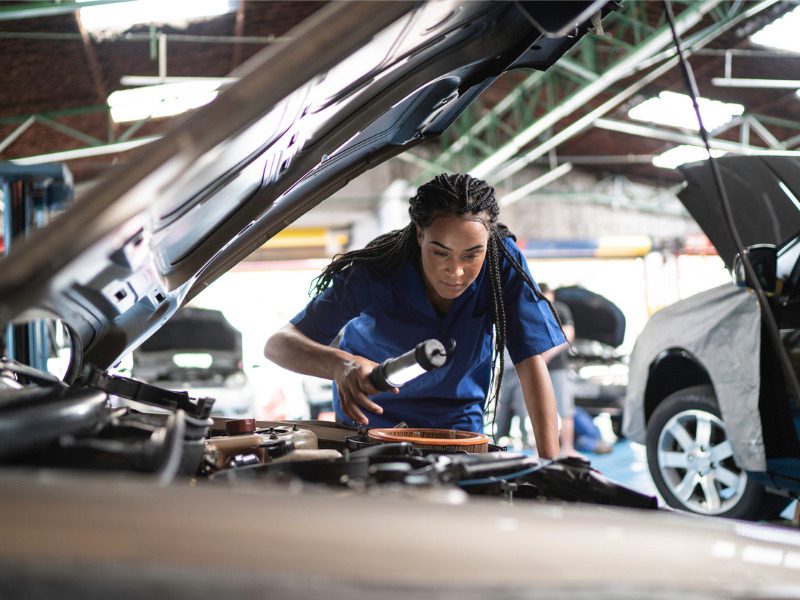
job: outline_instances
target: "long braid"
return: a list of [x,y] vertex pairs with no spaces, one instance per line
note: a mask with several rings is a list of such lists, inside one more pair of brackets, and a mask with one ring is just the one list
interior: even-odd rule
[[316,295],[322,293],[330,284],[335,274],[344,271],[355,263],[363,264],[379,274],[384,275],[390,273],[407,259],[412,259],[419,255],[419,248],[415,239],[415,225],[411,222],[407,227],[384,234],[374,239],[364,248],[351,251],[334,257],[331,263],[327,265],[319,276],[312,281],[312,292]]
[[494,355],[491,367],[491,378],[495,383],[491,394],[487,401],[484,413],[493,401],[495,409],[492,415],[491,431],[494,436],[495,420],[505,366],[504,355],[506,337],[507,333],[505,309],[502,294],[502,286],[498,250],[498,246],[504,245],[495,228],[490,233],[488,244],[487,260],[488,274],[490,282],[492,305],[492,314],[495,332],[494,341]]

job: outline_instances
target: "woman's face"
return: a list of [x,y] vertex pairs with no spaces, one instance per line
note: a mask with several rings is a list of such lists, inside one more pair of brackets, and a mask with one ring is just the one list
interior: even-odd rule
[[484,222],[488,222],[488,217],[482,213],[465,217],[447,214],[435,218],[431,224],[424,228],[417,228],[417,237],[421,251],[422,270],[427,294],[434,306],[442,312],[447,311],[452,301],[463,293],[477,278],[486,256],[488,240],[488,230]]

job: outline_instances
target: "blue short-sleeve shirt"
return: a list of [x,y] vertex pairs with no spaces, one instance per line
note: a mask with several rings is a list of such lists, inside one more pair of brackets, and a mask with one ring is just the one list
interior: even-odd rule
[[[331,286],[312,301],[290,321],[309,338],[327,345],[342,331],[339,347],[348,352],[379,362],[412,349],[420,342],[434,337],[446,344],[449,339],[456,340],[456,350],[443,367],[423,374],[400,388],[400,394],[381,393],[372,397],[385,411],[380,415],[365,411],[370,427],[392,427],[403,421],[411,427],[430,427],[479,432],[483,431],[483,407],[490,387],[493,346],[493,328],[491,316],[490,284],[485,262],[475,282],[454,300],[446,314],[438,313],[427,298],[419,265],[410,262],[403,265],[391,276],[379,276],[362,265],[355,265],[334,277]],[[514,364],[566,341],[547,303],[538,299],[519,273],[501,253],[501,277],[506,318],[507,347]],[[528,272],[526,260],[511,238],[503,242],[519,264]],[[337,416],[343,423],[354,424],[343,412],[334,386],[334,406]]]

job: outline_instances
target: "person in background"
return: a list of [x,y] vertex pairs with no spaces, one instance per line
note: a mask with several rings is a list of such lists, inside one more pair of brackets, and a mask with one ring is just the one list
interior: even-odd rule
[[[574,393],[571,380],[569,376],[569,364],[568,360],[569,344],[565,344],[546,351],[543,356],[548,368],[556,400],[558,413],[561,419],[560,428],[560,435],[561,455],[566,456],[581,456],[574,446],[575,437],[574,420],[575,410]],[[570,344],[574,340],[575,332],[573,316],[568,306],[561,302],[556,301],[553,290],[545,283],[540,283],[540,289],[545,297],[551,302],[557,313],[567,340]]]
[[609,454],[613,449],[613,445],[603,439],[602,433],[586,410],[576,405],[574,417],[574,446],[580,452],[590,452],[596,454]]
[[512,361],[506,351],[504,374],[494,420],[495,424],[494,439],[499,443],[505,443],[502,438],[508,438],[511,432],[511,425],[514,417],[518,418],[520,433],[520,439],[523,448],[528,448],[532,445],[529,443],[527,421],[528,416],[519,379],[514,370]]
[[[597,454],[608,454],[614,447],[603,439],[601,431],[594,423],[590,415],[582,407],[575,406],[572,382],[569,377],[567,352],[569,346],[563,345],[544,353],[554,390],[561,422],[560,442],[562,455],[580,457],[582,452],[589,452]],[[500,443],[510,435],[513,417],[519,418],[520,438],[523,448],[529,447],[528,437],[527,414],[519,381],[510,365],[510,361],[507,356],[506,365],[495,420],[495,439]],[[548,298],[558,312],[565,334],[570,342],[574,339],[575,330],[573,318],[569,308],[566,304],[556,301],[553,292],[546,283],[542,283],[539,288]]]
[[[551,303],[542,295],[508,229],[498,222],[499,208],[493,187],[466,174],[441,174],[419,188],[409,202],[410,223],[402,229],[379,236],[363,248],[335,257],[315,282],[316,296],[287,325],[266,340],[265,356],[285,369],[334,381],[333,402],[338,421],[353,426],[392,427],[403,421],[411,427],[442,428],[481,432],[487,403],[497,396],[504,368],[504,350],[507,346],[520,379],[525,403],[532,419],[539,455],[549,459],[559,455],[556,405],[543,353],[566,342]],[[456,350],[443,367],[382,394],[369,380],[370,372],[384,359],[399,355],[430,338],[456,340]],[[343,329],[338,349],[328,344]]]

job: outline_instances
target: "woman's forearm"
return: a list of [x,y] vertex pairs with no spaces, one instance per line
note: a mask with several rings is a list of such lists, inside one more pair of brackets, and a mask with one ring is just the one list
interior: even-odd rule
[[[282,367],[303,374],[334,380],[342,412],[358,424],[366,425],[370,422],[363,409],[380,415],[384,409],[369,397],[379,392],[369,378],[369,374],[377,363],[361,356],[356,356],[342,350],[321,344],[310,339],[293,325],[288,324],[269,338],[265,344],[264,353],[267,358]],[[394,393],[398,392],[397,388],[392,388]]]
[[536,355],[522,361],[515,366],[519,377],[526,406],[532,423],[538,453],[541,458],[558,458],[559,452],[557,409],[552,386],[546,364],[541,355]]
[[269,337],[264,348],[264,354],[267,359],[284,368],[301,374],[314,376],[326,379],[334,380],[348,362],[354,360],[352,355],[340,349],[318,343],[310,339],[292,324],[288,324]]

